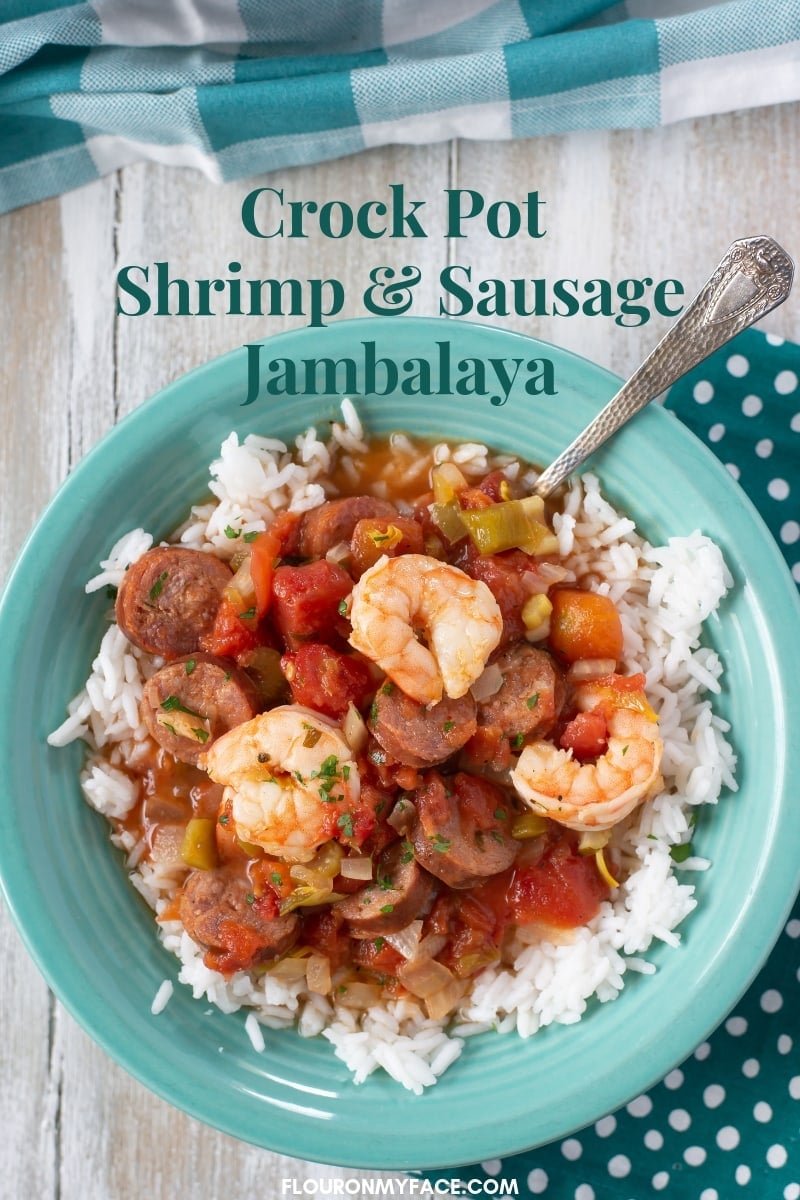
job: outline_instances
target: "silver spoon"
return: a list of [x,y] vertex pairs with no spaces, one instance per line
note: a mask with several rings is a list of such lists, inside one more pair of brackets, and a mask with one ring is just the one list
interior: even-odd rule
[[709,280],[651,353],[606,406],[538,478],[533,491],[544,498],[553,492],[582,462],[643,407],[730,339],[782,303],[790,293],[794,271],[793,261],[775,241],[765,235],[734,241]]

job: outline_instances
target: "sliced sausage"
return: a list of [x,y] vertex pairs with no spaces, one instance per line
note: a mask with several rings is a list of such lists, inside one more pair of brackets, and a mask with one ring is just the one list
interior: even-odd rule
[[364,938],[398,931],[426,911],[433,897],[435,886],[433,879],[417,864],[410,842],[394,842],[376,861],[376,881],[334,905],[335,910],[347,920],[351,936]]
[[253,965],[279,956],[291,947],[298,935],[301,921],[295,913],[278,916],[267,915],[259,901],[254,899],[251,884],[246,875],[226,867],[213,870],[195,870],[188,876],[180,896],[179,917],[190,937],[213,954],[215,968],[227,971],[247,969]]
[[556,722],[565,701],[566,689],[562,672],[549,654],[525,642],[518,642],[505,648],[493,661],[502,673],[503,681],[499,690],[478,705],[477,720],[480,727],[496,727],[512,741],[534,734],[541,736],[549,732]]
[[470,692],[458,699],[445,698],[428,709],[409,697],[395,685],[389,683],[379,688],[370,711],[369,727],[378,742],[390,757],[400,763],[417,768],[430,766],[442,762],[463,747],[476,730],[476,704]]
[[520,845],[511,836],[512,811],[506,792],[487,780],[463,773],[447,778],[434,771],[429,773],[422,787],[416,790],[412,797],[418,815],[410,834],[417,861],[432,874],[454,889],[468,888],[511,867]]
[[116,601],[116,621],[129,640],[145,651],[170,659],[189,654],[199,647],[201,638],[211,633],[224,588],[233,577],[228,565],[211,554],[181,547],[154,547],[129,567],[120,586]]
[[144,686],[141,703],[142,718],[153,738],[180,761],[195,764],[201,754],[211,743],[228,730],[253,718],[261,709],[259,691],[254,681],[244,672],[227,661],[199,652],[170,663],[155,672]]
[[394,505],[377,497],[362,495],[324,502],[316,508],[309,510],[303,518],[300,533],[300,553],[302,557],[313,559],[323,558],[331,548],[343,542],[349,543],[356,525],[362,518],[396,517],[398,513]]

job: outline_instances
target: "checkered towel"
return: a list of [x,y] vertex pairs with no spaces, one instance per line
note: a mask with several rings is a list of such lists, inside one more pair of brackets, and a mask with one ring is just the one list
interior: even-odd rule
[[3,0],[0,19],[0,212],[62,192],[141,158],[197,168],[215,180],[229,180],[259,172],[328,159],[387,143],[427,143],[455,137],[495,140],[592,128],[648,127],[690,117],[800,98],[800,0],[736,0],[704,6],[704,0],[369,0],[102,0],[68,5],[54,0]]

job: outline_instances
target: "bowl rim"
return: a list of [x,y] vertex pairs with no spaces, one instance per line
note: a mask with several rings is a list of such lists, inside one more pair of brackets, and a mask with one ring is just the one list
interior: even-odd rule
[[[91,1023],[70,989],[64,989],[58,970],[54,971],[27,924],[13,867],[0,846],[0,881],[10,911],[25,946],[45,979],[69,1012],[110,1057],[153,1092],[190,1115],[234,1137],[243,1138],[232,1115],[227,1125],[209,1117],[202,1103],[187,1103],[185,1095],[179,1102],[166,1082],[153,1079],[131,1050]],[[129,429],[147,422],[154,408],[165,404],[200,377],[212,381],[215,373],[226,374],[239,350],[232,350],[182,375],[144,401],[108,431],[75,467],[40,515],[24,543],[9,574],[0,601],[0,629],[5,627],[17,579],[23,569],[31,548],[50,519],[50,515],[79,492],[83,482],[91,473],[95,462],[104,459],[126,437]],[[735,996],[728,988],[722,1008],[718,997],[713,1018],[696,1019],[690,1039],[693,1047],[711,1032],[737,1002],[762,967],[789,913],[800,878],[800,865],[796,864],[794,886],[784,890],[782,906],[773,887],[770,893],[773,924],[772,937],[751,950],[746,978],[741,976]],[[778,593],[786,614],[800,615],[800,602],[779,549],[751,501],[742,493],[749,519],[764,535],[762,555],[784,583]],[[393,1154],[389,1159],[380,1148],[379,1159],[325,1154],[319,1160],[342,1166],[386,1168],[421,1166],[429,1168],[455,1166],[464,1160],[462,1155],[450,1160],[443,1145],[436,1156],[420,1164],[415,1156]],[[459,327],[519,340],[521,345],[544,348],[589,370],[592,377],[615,389],[619,382],[615,375],[573,353],[515,332],[472,322],[457,321]],[[649,1083],[639,1083],[632,1092],[628,1088],[603,1109],[609,1111],[659,1080],[665,1071],[656,1056],[648,1073]],[[512,1141],[493,1153],[482,1149],[481,1157],[505,1156],[540,1145],[519,1129]],[[397,329],[398,318],[362,318],[334,323],[329,328],[346,326],[355,335],[364,327],[376,332],[376,321]],[[729,485],[733,482],[718,459],[688,430],[680,424],[681,436],[693,440],[708,459],[706,465]],[[263,338],[262,345],[281,340],[283,345],[308,336],[309,330],[304,328]],[[403,317],[399,319],[405,325],[442,328],[443,318]],[[280,1153],[298,1155],[297,1142],[283,1140],[283,1144],[255,1142]],[[800,700],[789,693],[785,698],[790,713],[800,721]],[[562,1137],[587,1123],[582,1121],[553,1136]]]

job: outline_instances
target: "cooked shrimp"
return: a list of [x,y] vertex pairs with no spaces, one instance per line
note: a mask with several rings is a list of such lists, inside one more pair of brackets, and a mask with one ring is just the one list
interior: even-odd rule
[[352,751],[337,723],[303,706],[287,705],[267,711],[223,734],[200,759],[200,764],[216,782],[225,785],[224,800],[231,800],[231,812],[239,839],[260,846],[271,855],[293,862],[305,862],[341,829],[347,829],[350,823],[341,823],[360,798],[360,779]]
[[[487,585],[466,575],[462,570],[425,555],[407,554],[392,558],[384,556],[363,575],[353,590],[350,617],[352,628],[349,644],[380,666],[402,691],[421,704],[436,704],[444,693],[453,700],[463,696],[482,672],[488,657],[499,643],[503,622],[499,607]],[[417,639],[417,630],[421,631],[424,642]]]
[[656,723],[646,715],[628,708],[613,708],[607,719],[607,751],[593,763],[580,763],[573,759],[572,752],[561,749],[546,741],[535,741],[524,748],[511,777],[517,792],[535,811],[570,828],[581,831],[609,829],[624,818],[661,785],[660,766],[663,747]]

